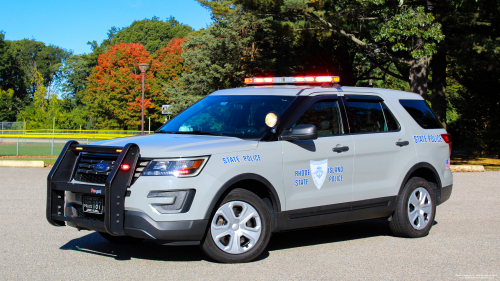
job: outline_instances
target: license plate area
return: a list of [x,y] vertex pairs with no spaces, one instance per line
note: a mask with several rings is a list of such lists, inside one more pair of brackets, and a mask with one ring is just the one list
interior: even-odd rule
[[88,196],[83,196],[82,208],[83,212],[87,213],[98,214],[103,214],[103,199],[102,197]]

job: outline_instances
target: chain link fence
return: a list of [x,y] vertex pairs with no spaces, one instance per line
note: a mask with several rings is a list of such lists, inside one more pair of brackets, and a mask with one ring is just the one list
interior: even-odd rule
[[[26,130],[26,122],[0,122],[0,157],[7,156],[33,156],[37,157],[44,156],[58,156],[65,144],[69,140],[76,140],[82,144],[90,144],[98,141],[140,135],[142,131],[126,130],[84,130],[48,129],[38,129]],[[145,131],[146,134],[154,133],[151,131]]]
[[[71,139],[60,139],[56,138],[48,139],[24,138],[14,138],[0,137],[0,156],[58,156],[62,150],[67,141]],[[94,142],[102,140],[103,139],[94,139],[87,138],[83,139],[72,139],[77,141],[81,144],[90,144]]]
[[26,122],[0,122],[1,134],[25,134],[26,132]]

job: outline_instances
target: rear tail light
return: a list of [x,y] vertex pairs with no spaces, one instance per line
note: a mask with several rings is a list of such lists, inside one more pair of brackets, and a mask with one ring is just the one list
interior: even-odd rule
[[452,141],[451,134],[441,134],[442,138],[449,146],[449,154],[451,157],[452,147]]

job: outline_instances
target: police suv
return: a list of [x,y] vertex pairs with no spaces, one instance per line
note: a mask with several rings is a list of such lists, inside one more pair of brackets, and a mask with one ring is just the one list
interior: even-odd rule
[[212,259],[221,262],[247,262],[255,259],[265,250],[272,233],[294,229],[386,217],[393,234],[404,237],[422,237],[427,235],[433,224],[437,206],[450,198],[452,188],[452,174],[449,168],[451,148],[451,138],[421,97],[417,94],[393,90],[339,86],[337,76],[246,78],[247,87],[216,91],[184,111],[153,134],[98,142],[91,145],[82,145],[75,141],[68,141],[48,177],[47,204],[47,220],[54,226],[68,225],[80,229],[97,231],[107,240],[117,243],[130,243],[152,238],[162,245],[198,245]]

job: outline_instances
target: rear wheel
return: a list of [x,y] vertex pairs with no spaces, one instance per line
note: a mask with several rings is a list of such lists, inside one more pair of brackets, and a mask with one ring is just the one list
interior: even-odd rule
[[203,251],[210,257],[218,262],[231,263],[238,263],[251,261],[258,257],[265,249],[270,239],[270,214],[264,202],[256,195],[249,191],[241,189],[235,189],[228,194],[217,208],[209,223],[208,232],[201,246]]
[[112,243],[117,244],[133,244],[138,243],[144,240],[145,239],[140,238],[137,238],[129,236],[113,236],[107,233],[101,232],[99,232],[99,233],[103,238]]
[[398,236],[414,238],[427,236],[434,222],[436,207],[435,193],[429,182],[422,178],[414,177],[409,180],[405,186],[401,195],[398,199],[395,212],[389,225],[393,233]]

